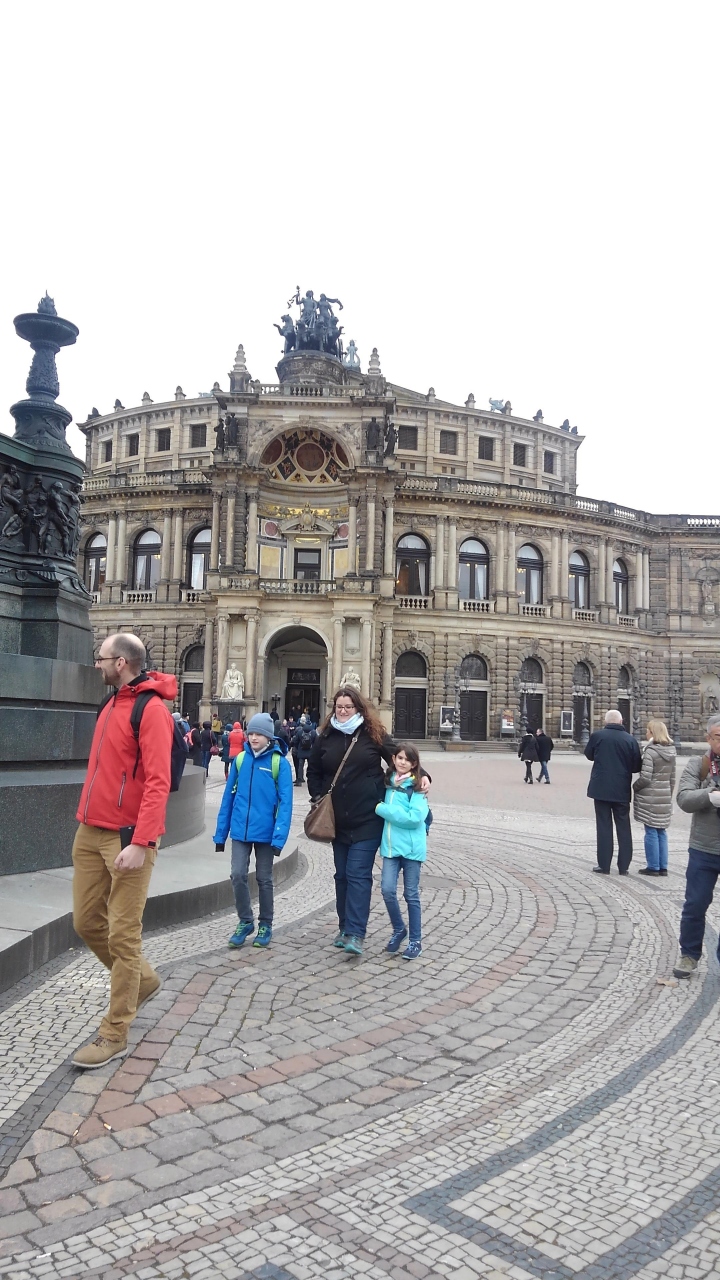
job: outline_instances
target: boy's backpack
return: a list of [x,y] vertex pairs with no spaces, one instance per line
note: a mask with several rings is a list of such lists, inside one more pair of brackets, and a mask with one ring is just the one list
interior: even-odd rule
[[308,751],[311,749],[313,740],[312,733],[310,730],[304,729],[300,738],[300,746],[303,751]]
[[[170,792],[178,791],[186,762],[188,757],[188,748],[185,737],[178,723],[173,720],[173,734],[170,757]],[[133,770],[134,779],[140,759],[139,733],[142,717],[149,700],[160,695],[152,691],[145,691],[138,694],[134,703],[130,718],[130,725],[137,744],[136,760]]]
[[[277,752],[273,752],[271,760],[271,768],[273,779],[277,788],[281,756]],[[232,791],[233,796],[237,792],[238,780],[237,774],[243,763],[245,756],[244,750],[235,757],[236,775],[235,782]]]

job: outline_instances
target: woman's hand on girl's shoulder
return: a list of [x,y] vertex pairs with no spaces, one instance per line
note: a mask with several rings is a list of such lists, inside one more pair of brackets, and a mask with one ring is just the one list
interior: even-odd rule
[[430,789],[431,783],[431,779],[427,774],[423,773],[420,780],[420,788],[423,795],[426,796]]

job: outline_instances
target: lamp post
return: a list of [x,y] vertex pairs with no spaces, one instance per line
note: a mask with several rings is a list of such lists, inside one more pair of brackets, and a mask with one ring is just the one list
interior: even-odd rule
[[460,730],[461,711],[460,700],[461,692],[467,692],[469,685],[468,679],[461,677],[459,668],[457,668],[455,673],[454,690],[455,695],[454,716],[454,720],[451,741],[459,743],[462,740]]

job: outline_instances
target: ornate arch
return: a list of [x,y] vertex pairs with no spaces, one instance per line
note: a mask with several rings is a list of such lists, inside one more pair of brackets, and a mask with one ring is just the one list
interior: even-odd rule
[[341,484],[347,478],[355,465],[352,449],[347,442],[325,427],[307,425],[279,431],[268,440],[258,442],[251,452],[249,463],[264,469],[269,478],[284,483],[315,487],[330,484]]

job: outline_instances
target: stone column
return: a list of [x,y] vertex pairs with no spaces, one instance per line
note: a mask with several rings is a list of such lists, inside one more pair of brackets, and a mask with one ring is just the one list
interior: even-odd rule
[[332,665],[332,690],[328,690],[328,698],[339,687],[342,675],[343,639],[343,626],[344,620],[342,616],[334,616],[333,621],[333,642]]
[[392,696],[392,662],[393,640],[393,624],[389,623],[383,623],[381,701],[390,704]]
[[560,536],[557,531],[553,531],[551,539],[550,583],[549,584],[551,600],[556,598],[560,595],[559,586],[560,564]]
[[506,579],[506,529],[504,523],[499,522],[497,526],[495,563],[495,576],[494,591],[496,595],[503,593],[506,589],[505,585]]
[[372,628],[372,620],[365,617],[362,621],[361,650],[361,691],[365,697],[370,697],[370,663]]
[[647,549],[643,551],[643,608],[646,612],[650,612],[650,551]]
[[443,589],[445,585],[444,541],[444,517],[438,515],[436,525],[436,551],[435,584],[438,589]]
[[259,617],[258,613],[250,613],[246,615],[247,621],[246,648],[245,695],[246,699],[258,701],[255,688],[257,664],[257,630]]
[[597,597],[595,602],[596,606],[606,602],[605,598],[606,586],[606,546],[604,540],[600,538],[598,548],[597,587]]
[[184,526],[183,511],[175,511],[174,524],[173,557],[173,580],[178,582],[182,581],[183,575]]
[[508,526],[506,543],[507,547],[506,562],[506,589],[509,595],[513,596],[517,594],[516,559],[516,532],[514,526]]
[[456,516],[451,516],[449,522],[448,530],[447,583],[448,589],[456,589],[458,568],[457,559],[457,529]]
[[375,515],[375,496],[368,493],[367,498],[366,541],[366,548],[365,569],[372,572],[374,568]]
[[349,494],[348,539],[348,573],[354,576],[357,572],[357,494]]
[[211,538],[209,568],[210,572],[217,572],[219,560],[220,507],[220,495],[216,493],[213,496],[211,531]]
[[163,513],[163,528],[161,554],[161,581],[168,581],[170,577],[171,557],[172,519],[172,512],[166,509]]
[[392,501],[387,501],[385,508],[384,553],[384,562],[383,571],[385,576],[394,577],[394,510]]
[[614,608],[615,600],[613,569],[613,565],[615,557],[613,544],[609,539],[606,543],[606,603]]
[[226,539],[224,555],[224,562],[226,566],[232,566],[234,562],[235,528],[235,504],[236,500],[234,494],[228,494],[226,504]]
[[569,596],[569,537],[567,532],[563,531],[561,535],[560,585],[560,595],[562,599],[567,600]]
[[[202,701],[209,704],[212,700],[213,643],[214,635],[214,619],[208,618],[205,625],[204,655],[203,670],[203,688]],[[224,675],[224,671],[219,677],[220,685]]]
[[122,585],[126,583],[127,574],[126,563],[126,544],[127,516],[125,512],[120,512],[118,516],[117,527],[117,543],[115,561],[115,575],[118,582]]
[[247,524],[246,561],[246,572],[255,574],[258,570],[258,531],[257,492],[249,494]]
[[642,549],[638,547],[635,554],[635,570],[634,593],[634,605],[636,611],[642,610],[644,606],[643,571],[643,554]]
[[107,540],[106,563],[106,582],[111,582],[115,580],[115,557],[116,539],[117,517],[115,513],[112,513],[109,518]]
[[217,645],[218,649],[217,670],[217,698],[221,695],[222,687],[228,664],[229,628],[229,615],[221,612],[217,617]]

